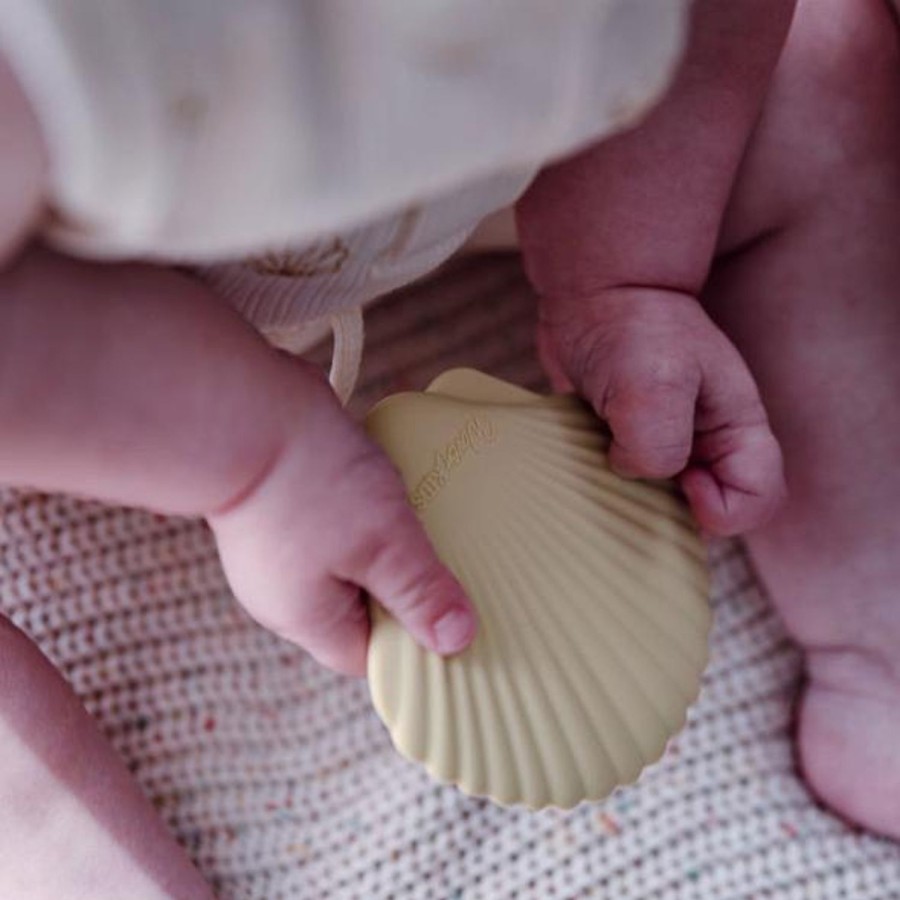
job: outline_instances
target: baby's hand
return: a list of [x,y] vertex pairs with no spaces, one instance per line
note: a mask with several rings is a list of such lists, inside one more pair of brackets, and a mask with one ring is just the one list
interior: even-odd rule
[[[421,644],[442,654],[463,650],[475,633],[474,615],[462,589],[437,558],[407,499],[401,480],[384,455],[345,414],[319,371],[272,348],[224,303],[199,284],[175,272],[144,266],[88,265],[35,249],[0,275],[0,484],[67,491],[169,513],[206,516],[216,534],[227,573],[240,600],[260,622],[305,648],[324,664],[346,673],[364,674],[368,619],[360,588],[391,611]],[[46,165],[40,133],[22,93],[0,58],[0,109],[9,127],[3,133],[6,166],[0,170],[0,267],[12,258],[40,213]]]
[[[407,499],[401,480],[385,455],[342,410],[322,374],[296,361],[284,361],[293,371],[295,419],[286,423],[286,436],[263,471],[234,502],[206,517],[216,534],[225,570],[236,593],[262,625],[303,647],[326,666],[350,674],[364,674],[369,617],[359,595],[360,587],[393,613],[422,645],[445,655],[463,649],[475,634],[475,619],[463,589],[437,558]],[[264,390],[260,390],[259,402],[267,402]]]
[[792,15],[793,0],[696,0],[687,54],[666,99],[636,128],[590,149],[543,172],[518,205],[518,220],[526,267],[541,299],[540,343],[545,361],[587,397],[612,429],[611,464],[623,474],[650,477],[677,476],[702,527],[719,535],[742,532],[761,524],[774,510],[785,492],[780,453],[749,370],[727,338],[714,326],[695,298],[701,294],[715,251],[719,227],[750,131],[756,121]]
[[437,558],[407,498],[401,479],[382,452],[344,412],[319,370],[273,349],[228,307],[199,284],[179,274],[144,266],[89,266],[36,249],[0,278],[0,482],[74,492],[169,513],[206,516],[218,540],[224,566],[237,596],[256,619],[333,668],[351,674],[363,674],[369,623],[360,588],[392,612],[422,645],[444,654],[461,650],[474,636],[475,622],[462,588]]
[[626,288],[606,290],[594,298],[577,303],[543,302],[539,341],[542,357],[558,388],[572,383],[611,427],[610,463],[616,472],[629,477],[661,478],[677,476],[701,526],[713,534],[736,534],[755,527],[767,519],[781,501],[784,489],[780,449],[773,435],[753,379],[736,349],[708,318],[699,303],[691,296],[650,288]]

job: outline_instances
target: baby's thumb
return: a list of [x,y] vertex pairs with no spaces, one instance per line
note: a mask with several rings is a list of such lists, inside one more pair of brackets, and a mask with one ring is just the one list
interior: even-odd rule
[[476,630],[475,614],[462,587],[439,559],[407,498],[402,480],[385,455],[341,409],[327,385],[292,364],[293,396],[303,398],[303,414],[288,415],[292,432],[275,461],[236,506],[208,517],[217,537],[225,568],[235,592],[255,618],[270,629],[305,648],[324,664],[346,673],[363,674],[369,625],[360,598],[360,588],[395,617],[423,647],[446,655],[467,647]]
[[438,558],[414,512],[404,497],[397,493],[381,512],[372,517],[371,530],[355,543],[356,550],[342,564],[341,577],[363,587],[372,598],[392,614],[423,647],[441,654],[452,654],[464,649],[471,641],[477,628],[475,613],[462,586]]

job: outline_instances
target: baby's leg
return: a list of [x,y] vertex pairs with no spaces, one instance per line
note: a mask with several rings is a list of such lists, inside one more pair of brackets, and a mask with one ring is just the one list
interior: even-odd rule
[[69,687],[29,640],[0,616],[0,842],[0,897],[34,900],[59,900],[90,897],[96,900],[213,900],[211,891],[176,844],[111,747],[106,742]]
[[780,517],[749,540],[754,560],[792,634],[805,647],[809,680],[799,714],[800,761],[814,790],[836,810],[873,829],[900,838],[900,46],[889,9],[881,0],[807,0],[801,2],[764,116],[744,164],[740,182],[726,219],[722,250],[707,293],[708,308],[742,350],[756,376],[786,458],[790,500]]

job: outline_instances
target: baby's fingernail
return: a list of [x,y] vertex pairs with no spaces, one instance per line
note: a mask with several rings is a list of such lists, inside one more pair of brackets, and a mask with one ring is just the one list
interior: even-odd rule
[[434,641],[437,652],[444,654],[450,654],[460,651],[468,644],[476,629],[475,618],[469,610],[458,607],[447,612],[433,624]]

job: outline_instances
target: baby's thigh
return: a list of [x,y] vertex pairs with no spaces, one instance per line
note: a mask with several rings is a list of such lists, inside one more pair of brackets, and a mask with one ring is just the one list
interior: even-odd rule
[[900,196],[900,34],[896,12],[888,0],[799,0],[792,26],[761,115],[742,164],[723,227],[719,251],[728,252],[759,237],[816,215],[830,216],[838,206],[842,216],[854,216],[860,205]]

